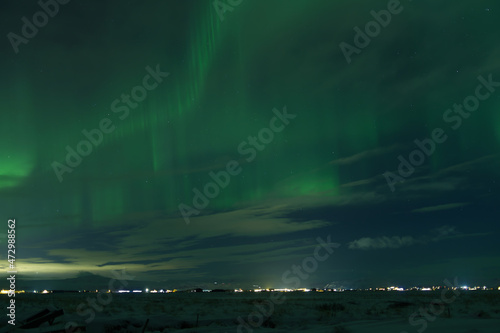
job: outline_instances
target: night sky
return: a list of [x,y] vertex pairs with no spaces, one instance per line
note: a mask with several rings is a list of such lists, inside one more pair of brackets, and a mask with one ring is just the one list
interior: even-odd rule
[[403,285],[437,283],[456,277],[465,284],[499,284],[500,116],[500,3],[496,1],[413,1],[281,0],[208,1],[202,0],[128,1],[72,1],[51,8],[53,17],[37,15],[38,32],[22,27],[43,9],[36,1],[4,1],[0,4],[2,41],[0,45],[0,209],[2,222],[0,268],[6,269],[7,219],[16,218],[18,278],[43,280],[71,278],[88,273],[110,277],[112,270],[126,270],[138,280],[157,282],[166,287],[223,284],[233,286],[296,287],[283,275],[313,257],[320,237],[338,247],[296,284],[304,287]]

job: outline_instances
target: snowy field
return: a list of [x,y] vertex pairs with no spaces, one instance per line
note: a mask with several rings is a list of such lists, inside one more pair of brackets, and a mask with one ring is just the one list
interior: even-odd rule
[[[491,332],[500,333],[500,291],[462,291],[454,293],[450,290],[446,294],[431,292],[353,292],[331,293],[182,293],[160,294],[99,294],[91,293],[69,294],[21,294],[16,296],[16,318],[18,322],[45,308],[64,309],[64,315],[57,318],[53,324],[62,326],[70,322],[83,323],[87,326],[87,332],[148,332],[276,332],[367,333],[388,332],[468,333]],[[46,324],[31,332],[43,332],[50,327]],[[11,332],[13,327],[4,326],[1,331]],[[2,304],[7,304],[7,298],[2,294]]]

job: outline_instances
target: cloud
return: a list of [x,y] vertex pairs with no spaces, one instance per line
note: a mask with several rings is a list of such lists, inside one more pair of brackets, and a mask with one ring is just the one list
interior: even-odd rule
[[364,237],[353,241],[349,243],[348,248],[351,249],[367,250],[372,249],[382,249],[386,248],[395,249],[420,244],[424,244],[432,242],[436,242],[448,239],[457,238],[481,236],[487,235],[487,233],[481,233],[467,234],[457,231],[455,226],[445,225],[431,230],[426,234],[418,237],[408,236],[393,236],[391,237],[385,236],[373,238],[369,237]]
[[450,226],[446,225],[435,229],[433,231],[435,235],[432,239],[433,241],[437,241],[456,236],[461,234],[457,231],[455,226]]
[[[480,188],[486,184],[490,185],[492,175],[497,176],[498,171],[495,167],[500,161],[500,154],[490,154],[474,159],[444,168],[432,174],[424,174],[425,169],[419,168],[423,175],[419,176],[415,176],[405,180],[405,182],[398,184],[398,191],[403,192],[406,197],[410,191],[414,194],[413,198],[422,197],[429,198],[429,196],[435,196],[442,195],[442,192],[464,192]],[[474,177],[464,175],[477,175]]]
[[450,204],[437,205],[435,206],[425,207],[417,209],[410,211],[413,213],[424,213],[437,211],[446,210],[462,207],[467,205],[470,203],[452,203]]
[[399,237],[399,236],[388,237],[384,236],[382,237],[374,238],[366,237],[353,241],[349,243],[349,249],[360,249],[364,250],[371,249],[377,249],[390,248],[394,249],[402,247],[414,245],[419,242],[410,236]]
[[400,144],[395,144],[388,147],[384,147],[376,148],[368,150],[346,157],[339,158],[332,161],[328,164],[335,165],[349,165],[355,163],[360,162],[367,159],[372,159],[381,155],[385,155],[393,152],[400,149],[404,148],[404,146]]
[[[256,265],[297,260],[314,249],[316,239],[299,234],[330,226],[333,223],[317,219],[299,220],[286,217],[296,209],[287,204],[277,204],[246,207],[238,210],[193,217],[191,225],[186,225],[182,218],[166,217],[161,212],[153,211],[132,214],[120,217],[121,229],[115,230],[111,227],[102,227],[87,231],[83,229],[75,235],[64,238],[66,242],[54,243],[50,242],[38,243],[34,246],[47,254],[44,263],[39,257],[32,258],[28,257],[18,265],[27,274],[35,274],[47,268],[44,272],[50,273],[53,278],[70,277],[80,271],[84,271],[105,276],[111,269],[118,270],[123,269],[145,279],[152,274],[168,272],[170,279],[174,276],[196,278],[206,273],[200,273],[204,267],[217,264],[232,265],[242,263]],[[296,234],[292,240],[268,240],[268,236],[281,236],[285,234]],[[165,226],[172,226],[168,233],[164,231]],[[64,270],[68,265],[72,268]]]

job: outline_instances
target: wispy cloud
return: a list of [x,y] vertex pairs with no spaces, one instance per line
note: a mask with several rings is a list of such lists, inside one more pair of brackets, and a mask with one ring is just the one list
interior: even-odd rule
[[462,207],[467,205],[470,203],[453,203],[449,204],[446,204],[433,206],[425,207],[413,210],[412,213],[424,213],[437,211],[446,210]]
[[419,241],[410,236],[406,236],[402,237],[397,236],[389,237],[384,236],[375,238],[365,237],[354,241],[349,243],[349,249],[360,249],[364,250],[371,249],[375,249],[392,248],[394,249],[402,247],[409,246],[413,245]]
[[330,162],[331,165],[348,165],[368,159],[391,153],[398,150],[398,149],[402,149],[403,145],[399,144],[395,144],[388,147],[382,147],[364,151],[353,155],[336,159]]
[[461,237],[481,236],[486,234],[465,234],[457,231],[455,226],[445,225],[431,230],[426,234],[418,237],[412,236],[384,236],[372,238],[373,237],[364,237],[353,241],[349,243],[348,248],[351,249],[367,250],[372,249],[394,249],[433,242],[437,242],[442,240]]

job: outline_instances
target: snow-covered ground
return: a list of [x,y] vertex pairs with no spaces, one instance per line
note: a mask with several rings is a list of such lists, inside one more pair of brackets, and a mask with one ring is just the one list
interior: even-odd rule
[[[161,294],[106,294],[100,295],[92,293],[68,294],[21,294],[16,296],[16,317],[18,321],[46,308],[64,308],[65,315],[57,319],[54,324],[63,325],[70,322],[87,324],[87,332],[97,333],[106,332],[141,332],[146,325],[146,332],[243,332],[265,332],[376,333],[380,332],[435,333],[468,333],[491,332],[500,333],[500,291],[463,291],[456,295],[451,292],[445,297],[439,292],[354,292],[332,293],[183,293]],[[7,304],[7,297],[1,297],[3,304]]]

